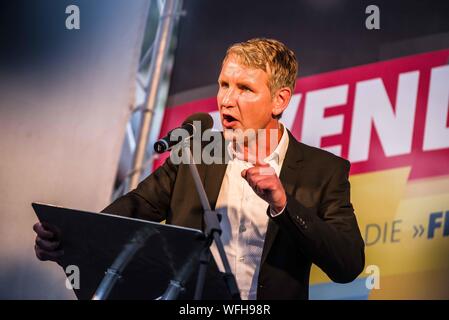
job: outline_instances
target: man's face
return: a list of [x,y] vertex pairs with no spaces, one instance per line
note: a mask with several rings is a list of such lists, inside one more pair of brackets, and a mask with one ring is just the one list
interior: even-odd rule
[[219,90],[217,96],[217,100],[222,124],[224,129],[239,129],[244,131],[248,129],[277,129],[277,120],[272,117],[273,105],[273,101],[270,90],[268,86],[268,74],[264,71],[260,69],[249,68],[239,63],[237,59],[231,55],[225,61],[218,79],[219,85]]

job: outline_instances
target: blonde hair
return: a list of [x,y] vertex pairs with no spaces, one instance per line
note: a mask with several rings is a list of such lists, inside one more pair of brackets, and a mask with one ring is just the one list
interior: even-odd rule
[[279,89],[285,87],[289,87],[293,93],[295,85],[298,68],[298,64],[294,52],[281,42],[273,39],[255,38],[244,42],[234,44],[228,48],[223,64],[230,55],[234,56],[244,65],[248,67],[260,69],[267,73],[269,81],[268,86],[272,95]]

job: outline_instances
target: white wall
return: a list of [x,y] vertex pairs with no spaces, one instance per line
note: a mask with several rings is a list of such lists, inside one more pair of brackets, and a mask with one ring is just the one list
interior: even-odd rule
[[[12,59],[8,70],[0,71],[0,298],[7,299],[58,299],[73,298],[74,294],[65,288],[63,270],[54,263],[37,261],[34,254],[34,233],[31,226],[37,221],[30,202],[42,202],[86,210],[99,211],[109,203],[130,108],[134,98],[134,82],[148,7],[149,0],[118,1],[103,0],[99,1],[76,1],[80,8],[81,30],[65,30],[65,7],[52,1],[33,13],[38,20],[21,27],[30,29],[25,32],[35,33],[41,44],[48,40],[48,47],[27,45],[27,63],[19,59]],[[37,33],[33,28],[41,28]]]

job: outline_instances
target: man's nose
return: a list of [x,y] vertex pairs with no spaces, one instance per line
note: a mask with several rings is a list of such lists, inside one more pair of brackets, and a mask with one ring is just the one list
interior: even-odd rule
[[232,107],[236,106],[237,96],[237,92],[233,88],[229,88],[225,93],[222,99],[221,104],[222,107]]

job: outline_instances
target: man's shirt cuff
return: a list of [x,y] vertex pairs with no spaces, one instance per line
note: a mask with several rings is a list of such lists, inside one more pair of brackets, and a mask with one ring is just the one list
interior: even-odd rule
[[287,203],[282,210],[278,212],[276,212],[270,205],[269,212],[271,217],[273,218],[283,213],[284,212],[287,205]]

